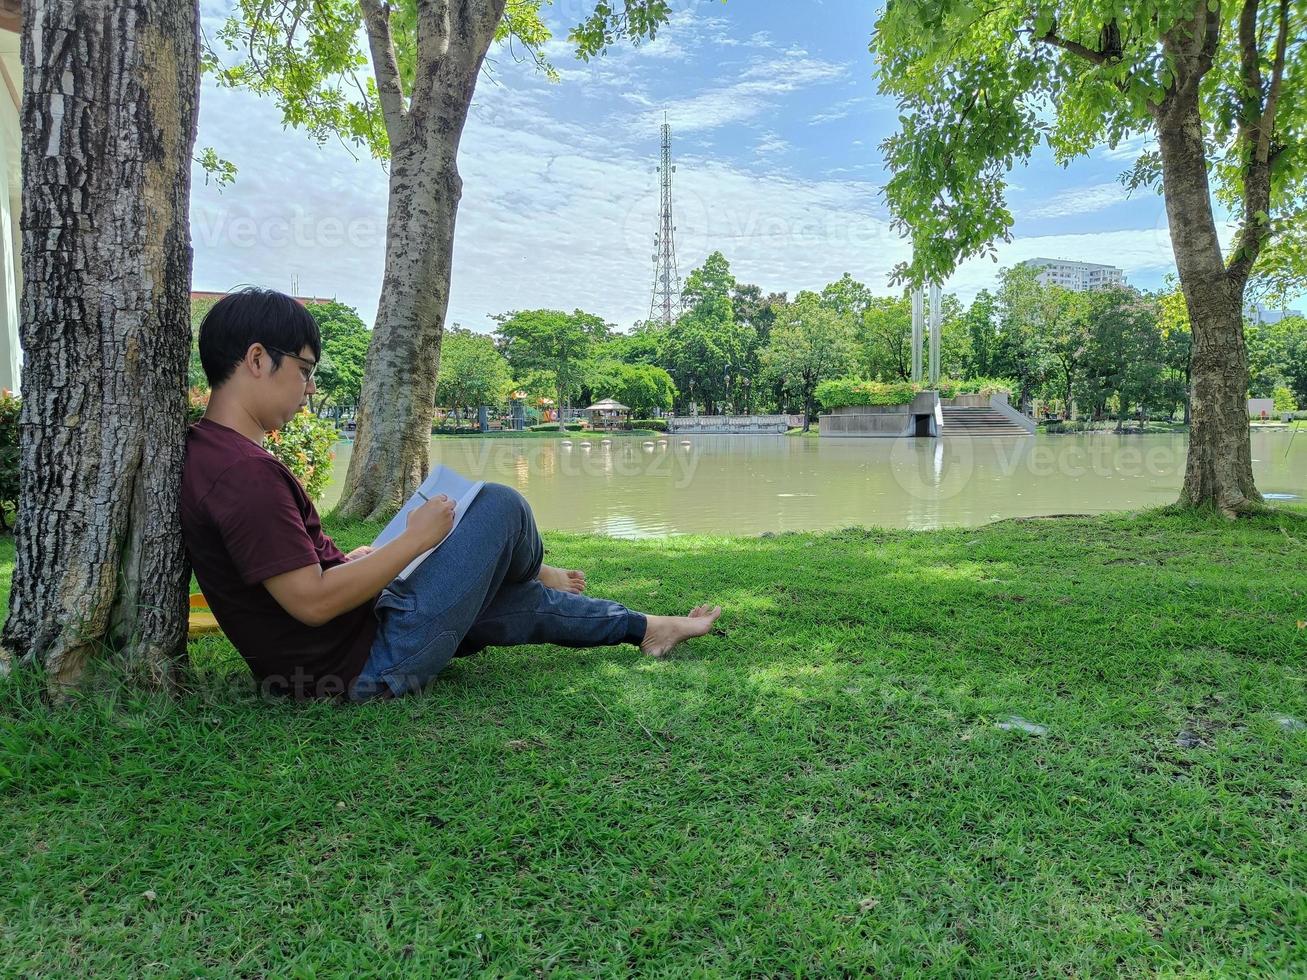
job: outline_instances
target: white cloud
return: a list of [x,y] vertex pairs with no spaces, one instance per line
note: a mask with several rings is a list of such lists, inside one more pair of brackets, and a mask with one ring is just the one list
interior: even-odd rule
[[847,117],[857,108],[874,100],[869,96],[858,96],[835,104],[811,117],[809,121],[809,125],[817,125],[841,120]]
[[1101,159],[1132,162],[1148,145],[1151,141],[1151,137],[1146,134],[1137,134],[1120,141],[1115,148],[1104,147],[1099,150],[1097,154]]
[[1022,210],[1021,216],[1027,218],[1056,218],[1097,212],[1126,201],[1129,193],[1119,181],[1114,181],[1048,192],[1042,204]]
[[701,132],[748,120],[769,111],[780,97],[799,90],[839,80],[848,74],[848,66],[809,57],[806,52],[792,49],[773,59],[756,60],[748,66],[734,83],[712,88],[692,98],[672,101],[668,108],[669,119],[675,129],[681,132]]
[[785,152],[792,145],[773,130],[768,130],[763,133],[754,148],[756,155],[760,157],[770,156]]

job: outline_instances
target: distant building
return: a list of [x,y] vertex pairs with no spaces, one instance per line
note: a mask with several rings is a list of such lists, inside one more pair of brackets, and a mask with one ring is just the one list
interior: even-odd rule
[[1041,284],[1058,286],[1068,290],[1079,292],[1108,287],[1125,285],[1125,277],[1122,269],[1113,266],[1091,263],[1039,257],[1023,261],[1020,266],[1038,270],[1037,279]]
[[1247,319],[1254,323],[1267,324],[1274,324],[1287,317],[1302,317],[1301,311],[1293,309],[1275,309],[1266,307],[1258,303],[1253,303],[1247,313]]
[[[228,295],[228,292],[205,291],[197,291],[193,290],[190,294],[191,303],[198,301],[217,301]],[[294,299],[303,305],[323,305],[336,301],[330,298],[308,297],[295,296]]]

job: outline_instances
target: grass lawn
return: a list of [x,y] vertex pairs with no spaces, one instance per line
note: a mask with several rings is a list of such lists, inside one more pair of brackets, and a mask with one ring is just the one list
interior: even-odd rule
[[[1307,718],[1307,516],[1284,513],[1230,524],[1167,515],[1005,522],[980,529],[628,541],[549,534],[550,562],[587,568],[593,591],[651,611],[680,611],[707,597],[726,606],[720,629],[667,662],[644,661],[634,649],[515,648],[459,662],[423,697],[356,708],[259,702],[216,683],[239,665],[220,638],[191,649],[207,684],[181,701],[97,693],[79,707],[44,708],[24,681],[0,692],[0,975],[491,975],[750,974],[1305,975],[1307,965],[1307,733],[1286,720]],[[369,527],[335,528],[344,548],[369,540]]]

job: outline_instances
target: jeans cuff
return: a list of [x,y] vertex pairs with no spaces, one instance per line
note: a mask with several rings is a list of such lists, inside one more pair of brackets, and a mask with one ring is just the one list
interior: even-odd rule
[[627,618],[626,634],[623,642],[639,646],[645,637],[647,629],[647,619],[644,614],[628,610],[626,614]]

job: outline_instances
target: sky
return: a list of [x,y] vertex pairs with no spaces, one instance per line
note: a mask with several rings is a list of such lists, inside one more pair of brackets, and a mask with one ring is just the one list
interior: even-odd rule
[[[458,218],[448,322],[484,331],[494,328],[493,314],[528,308],[585,309],[624,329],[649,316],[659,201],[657,165],[664,112],[673,129],[675,245],[682,280],[715,249],[724,252],[738,280],[789,293],[820,288],[847,272],[887,296],[891,267],[908,257],[908,244],[892,227],[881,189],[887,178],[879,143],[898,126],[894,101],[878,94],[868,45],[879,5],[842,0],[783,3],[754,0],[672,0],[674,17],[651,44],[617,46],[592,63],[579,62],[563,37],[593,3],[559,0],[545,15],[556,36],[545,52],[562,77],[554,84],[507,48],[493,50],[478,86],[458,159],[464,185]],[[274,102],[251,93],[219,89],[206,79],[201,96],[198,147],[210,146],[239,168],[235,183],[220,189],[195,167],[192,193],[193,289],[219,291],[250,283],[348,302],[371,324],[382,279],[387,184],[382,163],[333,141],[320,147],[302,132],[284,127]],[[1136,140],[1059,167],[1045,150],[1011,175],[1008,203],[1016,219],[1012,243],[998,243],[998,264],[986,258],[965,262],[944,286],[965,301],[995,284],[998,268],[1037,256],[1120,265],[1133,285],[1155,289],[1175,268],[1162,199],[1148,191],[1127,192],[1118,179],[1144,144]],[[219,0],[205,0],[205,26],[211,36],[225,9]]]

